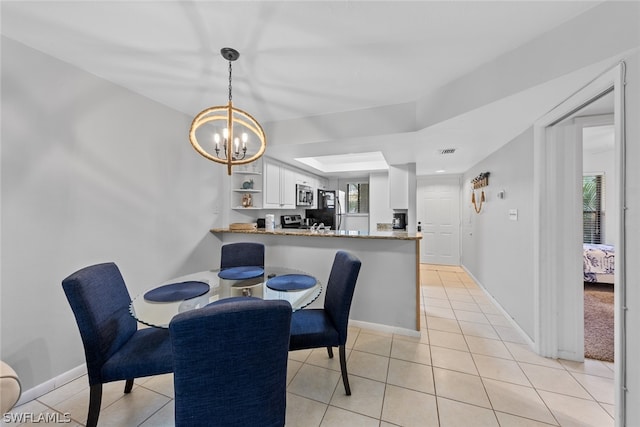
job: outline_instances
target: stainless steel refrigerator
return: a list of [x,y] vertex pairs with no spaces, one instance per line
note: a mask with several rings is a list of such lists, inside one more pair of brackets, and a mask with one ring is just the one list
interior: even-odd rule
[[312,218],[312,223],[314,222],[318,224],[323,223],[326,227],[330,227],[334,230],[340,230],[344,228],[343,217],[345,213],[346,206],[345,201],[345,192],[337,190],[318,190],[317,209],[306,209],[305,214],[306,218]]

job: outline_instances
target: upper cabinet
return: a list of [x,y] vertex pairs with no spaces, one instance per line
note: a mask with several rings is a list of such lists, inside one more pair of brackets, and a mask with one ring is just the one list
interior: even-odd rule
[[388,179],[389,189],[389,207],[392,209],[408,209],[409,203],[409,194],[408,189],[409,173],[407,165],[389,165]]
[[297,171],[294,172],[295,179],[295,183],[310,186],[314,188],[314,190],[317,186],[317,178],[313,177]]
[[263,176],[264,180],[263,187],[263,208],[268,209],[296,209],[295,196],[296,173],[285,165],[264,157],[263,168]]
[[407,231],[412,232],[416,232],[417,220],[417,194],[416,163],[408,163],[400,165],[389,165],[388,181],[389,185],[389,208],[396,210],[406,210]]

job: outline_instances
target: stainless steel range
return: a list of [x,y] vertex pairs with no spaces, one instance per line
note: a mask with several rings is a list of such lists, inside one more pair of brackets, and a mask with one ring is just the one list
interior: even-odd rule
[[295,229],[310,229],[313,224],[319,222],[314,220],[314,218],[302,218],[301,215],[293,214],[295,215],[285,215],[281,216],[281,224],[282,228]]
[[281,216],[281,224],[282,228],[297,229],[303,229],[309,227],[305,226],[301,215],[293,215],[285,215]]

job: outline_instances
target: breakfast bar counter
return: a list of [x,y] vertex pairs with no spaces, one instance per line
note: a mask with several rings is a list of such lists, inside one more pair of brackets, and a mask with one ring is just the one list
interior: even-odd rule
[[[210,230],[220,245],[238,242],[256,242],[265,244],[265,264],[277,265],[304,270],[326,284],[336,251],[344,250],[352,253],[363,261],[355,291],[350,314],[350,325],[359,325],[384,331],[409,335],[417,335],[420,328],[420,274],[419,253],[421,234],[393,231],[367,232],[344,230],[331,230],[277,229],[270,231],[260,229],[240,230],[224,228],[215,228]],[[313,305],[322,307],[324,294]]]
[[243,230],[237,230],[226,228],[215,228],[210,230],[213,233],[241,233],[294,236],[315,237],[343,237],[350,238],[375,239],[418,240],[422,238],[421,233],[410,233],[403,231],[385,231],[371,232],[352,230],[327,230],[313,231],[305,229],[293,229],[279,228],[272,231],[266,231],[265,229]]

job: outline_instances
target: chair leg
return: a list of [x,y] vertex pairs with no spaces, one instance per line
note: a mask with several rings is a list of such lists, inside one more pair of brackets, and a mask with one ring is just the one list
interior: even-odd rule
[[134,384],[134,379],[127,379],[125,385],[124,393],[130,393]]
[[327,349],[328,354],[329,358],[333,358],[334,357],[333,350],[331,346],[328,346]]
[[86,427],[96,427],[97,425],[100,412],[102,393],[102,384],[96,384],[90,386],[90,399]]
[[351,392],[349,383],[348,378],[346,362],[346,356],[345,345],[339,345],[339,354],[342,376],[343,382],[346,394],[346,395],[350,396]]

